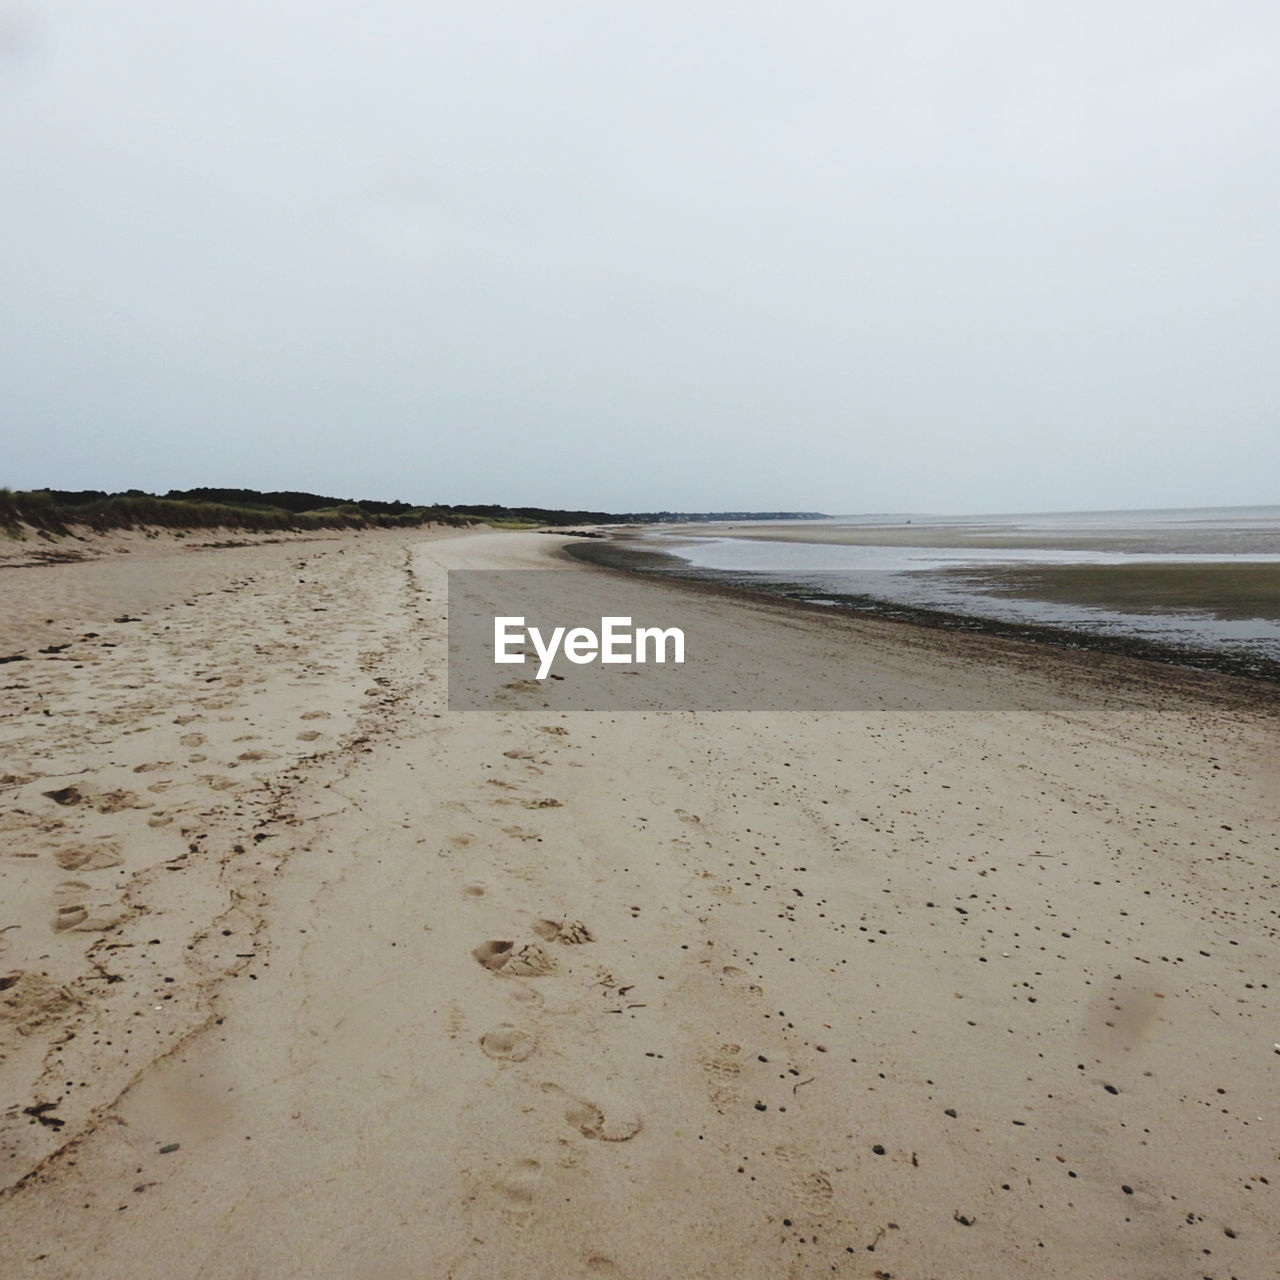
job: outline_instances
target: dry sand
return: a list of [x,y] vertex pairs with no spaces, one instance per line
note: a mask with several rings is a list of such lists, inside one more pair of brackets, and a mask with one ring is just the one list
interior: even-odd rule
[[1254,685],[868,620],[831,620],[648,583],[655,610],[741,633],[778,689],[872,677],[912,711],[547,713],[535,684],[513,680],[508,712],[451,714],[445,705],[445,569],[553,565],[558,540],[535,535],[385,532],[198,551],[165,539],[89,563],[0,570],[1,657],[4,694],[0,887],[1,1274],[49,1278],[522,1277],[1274,1277],[1280,1174],[1277,865],[1280,795],[1275,700]]

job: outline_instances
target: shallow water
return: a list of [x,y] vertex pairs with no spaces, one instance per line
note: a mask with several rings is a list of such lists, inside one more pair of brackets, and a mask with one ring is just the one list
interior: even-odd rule
[[1117,578],[1118,608],[1102,608],[1034,594],[993,594],[993,570],[1008,570],[1002,582],[1020,585],[1016,570],[1042,566],[1200,565],[1280,565],[1280,506],[1170,511],[1067,513],[950,518],[911,516],[846,517],[771,528],[767,523],[694,533],[655,532],[646,541],[699,569],[771,584],[788,583],[810,588],[812,600],[849,595],[1000,620],[1061,626],[1093,633],[1133,636],[1183,647],[1221,649],[1280,660],[1280,598],[1258,618],[1223,617],[1197,605],[1189,574],[1186,607],[1155,606],[1138,596],[1125,600]]

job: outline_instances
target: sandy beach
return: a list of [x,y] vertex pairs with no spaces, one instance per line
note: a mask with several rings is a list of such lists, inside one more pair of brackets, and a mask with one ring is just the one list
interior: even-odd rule
[[512,680],[501,712],[450,712],[447,694],[447,571],[553,567],[577,573],[591,602],[605,572],[561,557],[561,539],[526,533],[409,530],[255,539],[104,538],[86,561],[35,564],[22,543],[0,570],[0,824],[0,1219],[5,1275],[61,1280],[498,1277],[769,1278],[1274,1277],[1280,1170],[1277,855],[1280,850],[1280,704],[1271,688],[1108,656],[792,610],[681,584],[627,581],[656,612],[740,639],[781,705],[811,706],[814,687],[873,685],[887,700],[855,710],[565,712],[534,681]]

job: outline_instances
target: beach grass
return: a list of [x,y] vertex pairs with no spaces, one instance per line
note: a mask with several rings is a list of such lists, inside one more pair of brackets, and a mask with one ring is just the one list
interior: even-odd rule
[[510,518],[483,516],[477,517],[478,522],[493,528],[525,531],[541,527],[538,521],[519,518]]

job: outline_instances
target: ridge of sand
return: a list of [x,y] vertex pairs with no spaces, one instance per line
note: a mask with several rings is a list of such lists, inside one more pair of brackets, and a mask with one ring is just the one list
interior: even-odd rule
[[[141,944],[110,955],[149,1065],[122,1066],[123,1042],[100,1038],[75,1071],[59,1074],[87,1033],[56,1043],[93,1002],[84,976],[65,985],[78,1000],[24,1039],[52,1049],[44,1083],[73,1082],[51,1111],[81,1136],[45,1160],[60,1136],[10,1106],[0,1157],[27,1179],[0,1206],[19,1273],[45,1277],[385,1277],[1076,1276],[1265,1275],[1273,1260],[1277,933],[1273,906],[1280,783],[1274,715],[1234,683],[920,633],[872,619],[844,629],[650,583],[655,603],[741,627],[784,683],[830,679],[832,655],[922,698],[939,679],[987,692],[987,708],[962,712],[547,713],[530,682],[513,681],[510,712],[451,714],[444,707],[446,569],[548,565],[554,539],[510,534],[437,539],[363,534],[317,551],[296,574],[286,558],[204,604],[200,620],[174,637],[176,607],[147,620],[124,669],[46,665],[61,715],[13,720],[34,774],[53,717],[59,752],[106,794],[172,782],[148,801],[180,828],[211,824],[178,873],[156,870],[135,902],[151,909],[100,934]],[[142,809],[58,805],[42,778],[18,784],[27,817],[87,825],[23,833],[32,879],[113,881],[127,864],[66,871],[57,856],[93,837],[99,857],[130,856]],[[209,776],[245,777],[232,752],[242,726],[282,753],[256,785],[209,795],[166,773],[187,752],[217,756]],[[336,749],[319,763],[281,749],[313,708]],[[77,1082],[88,1069],[131,1084],[96,1113],[76,1109]],[[156,1036],[167,987],[189,993],[192,1033]],[[246,932],[183,933],[240,892]],[[1042,680],[1054,710],[1010,711],[1009,685]],[[255,868],[241,877],[231,850],[259,831]],[[48,898],[10,939],[77,904]],[[245,684],[200,694],[201,671]],[[78,926],[46,934],[51,964]]]

